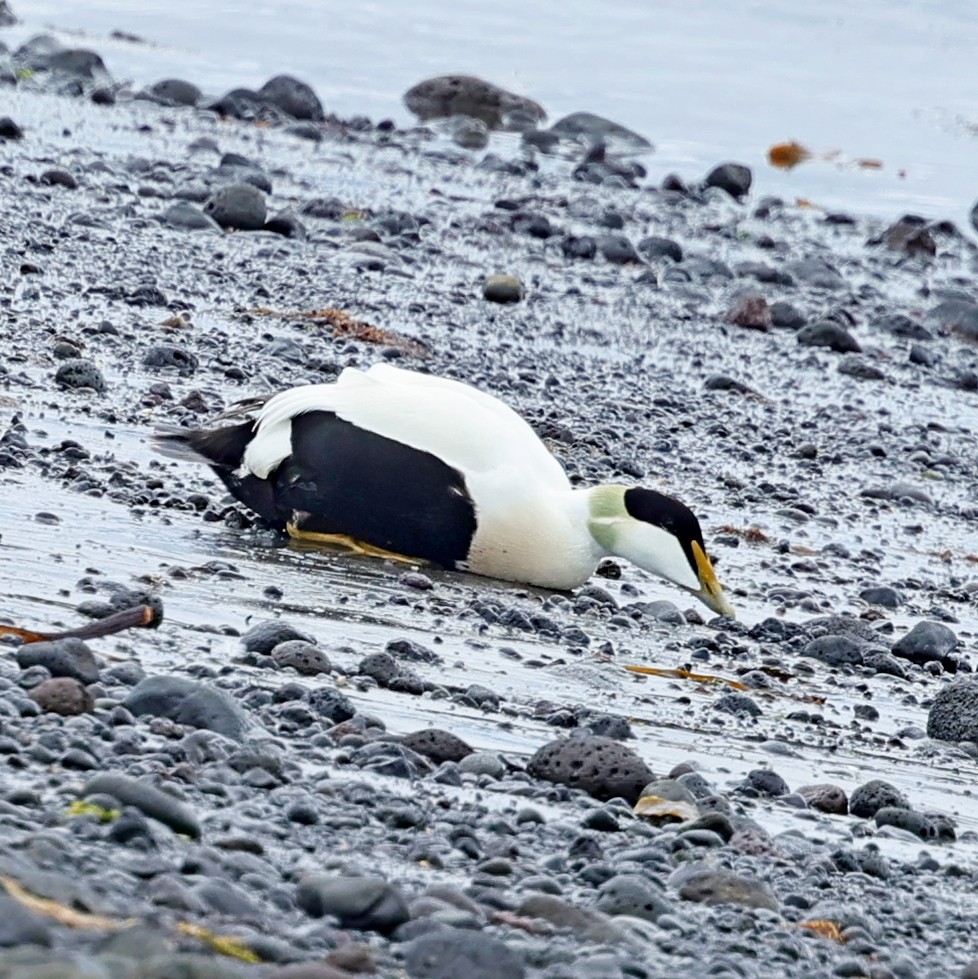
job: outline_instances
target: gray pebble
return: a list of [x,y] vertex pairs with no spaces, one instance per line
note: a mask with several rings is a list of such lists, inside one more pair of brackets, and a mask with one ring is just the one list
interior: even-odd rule
[[83,640],[75,638],[67,638],[59,640],[23,644],[17,651],[17,663],[23,669],[37,665],[44,666],[52,677],[71,677],[86,685],[96,682],[99,678],[99,669],[91,650]]
[[353,876],[347,877],[319,875],[308,877],[299,884],[296,894],[296,905],[312,917],[330,915],[339,919],[341,927],[388,934],[409,919],[407,903],[400,889],[382,878]]
[[255,231],[263,228],[267,217],[267,210],[264,192],[249,183],[238,183],[218,189],[205,203],[204,212],[223,228],[233,230]]
[[523,284],[517,277],[506,274],[494,274],[486,276],[483,286],[483,297],[488,301],[503,304],[519,303],[524,297],[525,292]]
[[522,979],[525,974],[524,964],[515,952],[504,942],[487,934],[469,929],[445,928],[415,938],[404,946],[405,966],[408,974],[417,979],[507,979]]
[[124,805],[135,807],[147,816],[170,827],[175,832],[197,839],[201,834],[201,825],[195,814],[185,805],[171,795],[141,780],[119,773],[100,773],[90,780],[82,790],[82,797],[103,793],[112,796]]

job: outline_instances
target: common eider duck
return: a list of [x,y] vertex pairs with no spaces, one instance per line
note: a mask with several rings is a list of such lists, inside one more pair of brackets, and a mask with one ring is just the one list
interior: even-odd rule
[[708,559],[698,518],[680,501],[655,490],[612,484],[573,489],[562,467],[524,420],[502,401],[461,382],[379,364],[365,371],[346,367],[334,383],[302,386],[240,404],[220,418],[248,417],[243,421],[215,428],[166,430],[157,434],[156,446],[167,455],[208,462],[233,496],[268,523],[300,538],[341,543],[364,553],[404,556],[452,569],[559,590],[570,590],[587,581],[605,556],[621,558],[690,592],[718,614],[734,615]]

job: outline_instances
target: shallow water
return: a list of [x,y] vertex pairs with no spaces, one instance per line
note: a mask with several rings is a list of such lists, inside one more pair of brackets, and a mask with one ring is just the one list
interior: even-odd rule
[[[393,639],[408,637],[436,651],[445,661],[440,665],[411,664],[415,671],[454,690],[483,683],[504,698],[503,712],[489,714],[445,700],[342,685],[360,712],[381,716],[392,733],[405,733],[431,725],[451,730],[479,750],[496,750],[522,760],[559,733],[532,715],[536,701],[584,705],[630,718],[637,739],[631,744],[657,774],[691,758],[721,790],[736,786],[751,769],[772,766],[794,787],[829,780],[850,788],[872,778],[885,778],[911,797],[916,808],[953,814],[961,832],[978,832],[978,816],[970,797],[970,761],[963,772],[949,762],[923,766],[911,739],[904,745],[879,740],[923,721],[921,707],[903,700],[909,691],[924,696],[921,686],[880,675],[874,678],[872,704],[881,712],[872,739],[850,727],[854,691],[836,687],[819,664],[810,678],[800,674],[768,694],[753,692],[766,712],[754,731],[737,722],[728,731],[714,713],[704,727],[704,712],[725,687],[625,673],[624,665],[683,666],[668,649],[671,629],[654,624],[624,632],[605,622],[588,623],[597,641],[612,640],[617,656],[574,655],[541,639],[494,628],[479,634],[478,619],[457,620],[453,611],[472,596],[519,591],[519,586],[426,569],[435,582],[435,591],[420,594],[396,582],[402,567],[291,544],[270,546],[267,537],[202,522],[192,514],[142,515],[101,499],[72,494],[24,469],[5,477],[5,520],[0,545],[0,583],[5,618],[28,628],[70,628],[80,623],[73,606],[92,595],[77,586],[83,577],[157,589],[166,615],[158,634],[137,630],[95,643],[99,654],[111,660],[134,659],[150,672],[189,666],[188,655],[220,672],[241,650],[234,634],[276,614],[315,637],[340,673],[353,674],[360,659]],[[764,828],[850,839],[853,821],[774,805],[764,815]],[[75,420],[66,425],[42,420],[52,444],[68,436],[91,446],[104,427]],[[148,460],[143,434],[116,426],[113,449],[119,460]],[[825,737],[785,720],[786,714],[806,706],[842,726]],[[889,855],[912,861],[921,842],[885,833],[872,839]],[[682,598],[662,583],[631,575],[645,598]],[[732,580],[757,562],[741,548],[724,565]],[[738,612],[749,623],[769,614],[757,600],[740,599]],[[280,676],[235,665],[235,674],[253,672],[260,683],[295,682],[295,675]],[[737,662],[709,671],[736,679]],[[967,840],[941,850],[970,856]],[[284,596],[270,601],[262,591],[273,582]],[[37,521],[37,513],[54,513],[61,522]],[[600,584],[625,602],[613,580]],[[215,574],[210,563],[219,561],[225,569]],[[836,588],[825,589],[839,603]]]
[[[184,0],[100,0],[67,6],[55,0],[23,0],[14,7],[24,23],[0,35],[12,44],[52,25],[99,50],[113,75],[141,85],[169,76],[187,77],[215,95],[233,86],[255,86],[282,70],[309,80],[331,111],[411,122],[399,95],[423,77],[452,72],[474,73],[541,101],[553,119],[577,109],[599,112],[645,134],[658,148],[646,161],[653,182],[673,170],[694,180],[720,159],[736,159],[753,166],[759,192],[809,200],[821,207],[892,216],[907,210],[968,225],[966,215],[978,192],[973,166],[978,148],[978,75],[969,69],[978,41],[978,21],[968,0],[867,0],[859,4],[831,0],[802,8],[788,0],[756,0],[749,4],[729,4],[721,0],[601,3],[594,0],[477,3],[472,0],[342,3],[331,0],[281,0],[249,5],[245,16],[237,3],[200,4]],[[769,145],[795,138],[821,157],[786,174],[765,164]],[[140,43],[110,38],[114,29],[138,36]],[[863,169],[860,159],[880,161],[882,169]]]

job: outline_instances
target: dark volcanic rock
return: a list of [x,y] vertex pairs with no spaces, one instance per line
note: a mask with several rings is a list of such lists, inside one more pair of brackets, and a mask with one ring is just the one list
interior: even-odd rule
[[830,320],[821,320],[815,323],[801,328],[796,335],[799,344],[809,346],[826,347],[836,352],[843,353],[861,353],[861,347],[852,335],[840,325]]
[[33,72],[49,72],[77,79],[83,83],[106,82],[110,81],[110,76],[101,57],[93,51],[65,47],[56,39],[50,35],[37,35],[22,45],[14,52],[13,59],[15,67],[27,69]]
[[640,264],[641,260],[630,240],[625,235],[602,235],[597,240],[597,247],[604,258],[609,262],[616,265],[633,264]]
[[943,663],[958,644],[958,638],[951,629],[939,622],[923,621],[917,623],[910,632],[893,644],[891,651],[894,655],[920,665],[934,661]]
[[315,644],[315,640],[309,635],[280,620],[269,620],[255,625],[246,631],[241,638],[241,643],[247,651],[261,655],[270,655],[275,647],[282,643],[293,640],[300,640],[308,643]]
[[135,807],[148,816],[170,827],[174,832],[183,834],[197,840],[201,833],[200,822],[191,809],[169,794],[144,781],[116,773],[100,773],[88,782],[81,793],[83,797],[106,793],[125,805]]
[[101,370],[92,362],[84,359],[70,359],[63,362],[58,369],[55,376],[55,381],[61,388],[78,389],[91,389],[101,394],[106,392],[108,388]]
[[864,653],[862,645],[843,635],[826,635],[815,639],[808,643],[802,650],[802,655],[816,659],[830,666],[837,667],[859,665],[863,662]]
[[816,258],[808,258],[794,261],[787,264],[783,270],[799,281],[813,287],[830,291],[836,291],[845,288],[846,283],[844,278],[834,267],[824,260]]
[[978,677],[972,676],[958,679],[938,692],[928,712],[927,733],[930,737],[950,742],[967,741],[978,742]]
[[521,979],[525,974],[524,964],[510,947],[498,939],[476,931],[458,928],[448,928],[422,935],[408,943],[404,948],[405,964],[408,974],[419,979],[506,979]]
[[685,877],[679,887],[679,897],[683,900],[712,905],[721,904],[733,904],[756,908],[763,908],[774,911],[778,910],[778,901],[771,889],[766,883],[758,879],[737,874],[728,870],[711,868],[697,871]]
[[729,692],[718,697],[712,704],[712,710],[739,715],[755,717],[760,716],[763,712],[755,700],[746,694],[735,692]]
[[52,641],[24,644],[17,651],[17,663],[23,669],[36,665],[44,666],[54,677],[71,677],[87,685],[99,679],[99,670],[92,652],[85,642],[75,637]]
[[544,120],[547,116],[542,107],[532,100],[507,91],[493,84],[472,76],[451,75],[432,78],[419,83],[406,92],[403,99],[408,109],[423,121],[459,115],[470,116],[481,120],[492,129],[528,128]]
[[472,748],[462,739],[449,732],[435,728],[427,728],[422,730],[405,735],[401,740],[402,745],[432,760],[437,764],[447,761],[458,762],[473,752]]
[[972,343],[978,342],[978,304],[966,299],[948,299],[941,303],[928,313],[925,322],[945,334],[950,333]]
[[182,374],[193,373],[197,368],[199,363],[197,357],[190,351],[183,347],[170,344],[157,344],[148,348],[142,357],[142,366],[151,369],[161,369],[174,368]]
[[906,215],[883,232],[882,241],[889,249],[901,252],[909,257],[916,257],[923,256],[932,257],[936,255],[937,245],[933,235],[928,227],[925,219],[914,215]]
[[884,807],[893,807],[907,809],[911,808],[907,799],[900,791],[890,784],[882,780],[877,779],[868,782],[856,788],[851,794],[849,802],[849,810],[852,815],[864,818],[870,818],[880,809]]
[[903,596],[899,590],[890,586],[880,586],[868,587],[859,592],[859,596],[862,600],[885,608],[896,609],[904,602]]
[[134,687],[123,704],[134,716],[147,715],[165,717],[182,724],[211,730],[237,741],[241,741],[253,725],[245,711],[230,695],[219,689],[187,679],[169,676],[149,676]]
[[388,934],[409,919],[407,903],[400,889],[380,877],[347,877],[318,875],[306,878],[298,886],[295,900],[298,907],[313,917],[333,916],[340,920],[340,927]]
[[655,922],[660,915],[671,911],[672,907],[650,880],[641,874],[628,873],[616,875],[601,885],[597,898],[594,904],[595,909],[609,915],[627,915]]
[[22,129],[13,119],[8,116],[0,117],[0,140],[18,140],[22,139],[24,134]]
[[155,83],[147,90],[157,98],[174,105],[195,106],[199,101],[202,94],[200,89],[193,83],[179,79],[168,78]]
[[704,181],[706,187],[717,187],[724,190],[737,200],[745,196],[749,193],[752,182],[752,174],[750,168],[744,165],[736,163],[725,163],[717,166],[709,172]]
[[655,777],[642,760],[628,748],[609,738],[598,736],[554,740],[539,749],[528,762],[527,771],[535,777],[581,789],[596,798],[605,800],[621,796],[633,804],[639,798],[642,788]]
[[652,261],[659,258],[668,258],[678,263],[683,261],[683,251],[681,246],[672,239],[654,236],[650,236],[641,240],[637,247],[637,251],[648,260]]
[[563,140],[572,140],[586,144],[602,143],[621,152],[641,152],[651,150],[653,145],[646,138],[619,124],[597,115],[587,112],[575,112],[563,117],[551,126],[547,132]]
[[203,211],[224,229],[252,231],[259,230],[264,227],[267,215],[267,208],[264,193],[250,183],[236,183],[219,189],[206,201]]
[[332,666],[326,654],[311,642],[299,639],[294,639],[279,643],[272,649],[271,656],[276,665],[280,667],[291,667],[301,674],[306,675],[327,674],[331,672]]
[[275,105],[295,119],[319,122],[324,120],[325,116],[322,104],[311,86],[291,76],[282,74],[271,78],[258,90],[258,94],[262,99]]
[[517,303],[524,298],[524,287],[520,279],[514,276],[505,274],[493,274],[486,277],[483,286],[483,297],[488,301],[503,304]]
[[877,827],[890,826],[910,832],[922,839],[936,839],[938,835],[938,827],[922,813],[905,808],[885,806],[877,810],[873,817]]

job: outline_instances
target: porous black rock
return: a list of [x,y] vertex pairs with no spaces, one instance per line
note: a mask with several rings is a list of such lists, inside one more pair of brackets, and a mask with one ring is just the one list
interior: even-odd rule
[[356,709],[348,697],[344,694],[332,687],[320,687],[306,693],[304,699],[315,716],[329,720],[335,724],[348,720],[356,715]]
[[770,769],[754,769],[748,773],[742,787],[753,791],[761,795],[778,797],[787,795],[790,790],[788,785],[784,779],[774,771]]
[[627,915],[655,922],[663,913],[671,912],[672,908],[668,900],[663,896],[661,888],[655,886],[655,881],[641,874],[635,873],[625,873],[615,875],[601,885],[593,905],[595,909],[609,915]]
[[622,797],[631,803],[637,801],[644,786],[655,778],[643,760],[627,747],[609,738],[592,735],[578,738],[558,739],[543,746],[531,757],[526,770],[534,777],[580,789],[600,800]]
[[405,897],[399,888],[380,877],[314,875],[299,882],[295,897],[296,905],[312,917],[333,916],[345,928],[389,934],[409,919],[409,911]]
[[528,98],[520,96],[473,76],[448,75],[435,77],[418,83],[406,92],[403,98],[406,107],[423,121],[431,119],[462,115],[479,119],[492,129],[507,128],[521,129],[530,128],[546,118],[546,114],[539,104]]
[[954,742],[965,741],[978,742],[978,676],[971,676],[958,679],[938,692],[928,711],[927,732],[929,737],[945,741]]
[[91,361],[79,358],[73,358],[62,362],[55,375],[55,382],[59,387],[69,389],[91,389],[101,394],[108,390],[107,384],[101,370]]
[[171,344],[154,344],[145,351],[142,360],[142,366],[151,369],[175,369],[181,374],[191,374],[197,369],[199,362],[195,354],[185,347]]
[[308,641],[300,639],[283,641],[272,648],[271,657],[277,667],[283,668],[291,667],[301,674],[310,676],[330,673],[332,668],[329,658],[319,647]]
[[884,806],[876,811],[873,818],[878,827],[889,826],[909,832],[924,840],[935,840],[938,836],[938,830],[936,825],[922,813],[902,807]]
[[735,692],[728,692],[717,698],[712,705],[713,710],[743,716],[756,717],[764,713],[755,700],[746,694]]
[[852,815],[863,818],[872,818],[880,808],[893,807],[907,809],[911,808],[909,801],[897,788],[884,780],[874,779],[857,787],[850,795],[849,804],[849,810]]
[[474,749],[463,740],[450,732],[436,728],[426,728],[403,736],[400,743],[404,746],[428,758],[437,764],[447,761],[458,762],[472,753]]

